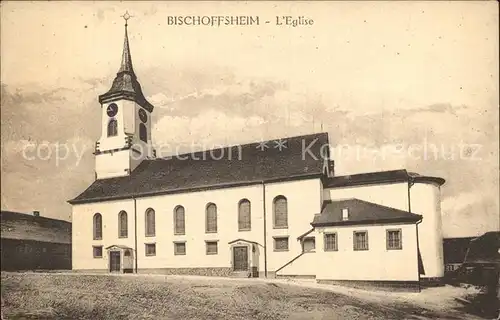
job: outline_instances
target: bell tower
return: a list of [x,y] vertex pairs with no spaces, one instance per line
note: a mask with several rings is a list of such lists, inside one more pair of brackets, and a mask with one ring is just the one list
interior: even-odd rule
[[154,107],[145,98],[133,68],[128,36],[128,20],[131,16],[127,13],[122,16],[125,21],[125,33],[121,65],[109,91],[99,96],[99,102],[101,106],[101,116],[102,122],[100,139],[96,143],[95,150],[96,170],[96,179],[102,179],[129,175],[145,158],[155,158],[155,152],[152,147],[151,134],[151,117]]

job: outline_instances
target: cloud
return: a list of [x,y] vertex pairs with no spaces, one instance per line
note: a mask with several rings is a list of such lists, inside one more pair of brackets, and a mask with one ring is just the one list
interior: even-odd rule
[[472,191],[463,192],[457,195],[448,197],[442,200],[443,233],[445,237],[475,236],[480,235],[486,232],[498,230],[500,223],[500,217],[498,213],[498,194],[494,190],[484,191],[480,193]]
[[[64,87],[46,89],[42,86],[29,84],[15,88],[2,84],[1,118],[2,180],[2,208],[29,212],[37,208],[46,212],[47,216],[69,218],[70,208],[66,201],[85,188],[93,180],[93,162],[92,149],[100,127],[100,121],[94,86],[76,79],[75,89]],[[27,201],[26,194],[31,195]]]
[[207,110],[192,118],[188,117],[166,116],[157,121],[153,128],[153,134],[157,151],[163,156],[190,151],[205,149],[210,149],[217,146],[242,143],[250,137],[258,138],[251,133],[262,131],[261,127],[265,124],[265,120],[258,116],[241,117],[229,115],[217,110]]
[[463,210],[469,206],[475,205],[482,200],[482,196],[479,194],[471,192],[463,192],[456,196],[443,199],[441,206],[443,212],[447,213],[448,212],[458,212]]
[[167,97],[164,93],[160,92],[159,92],[147,98],[148,101],[156,107],[154,108],[165,108],[169,110],[172,110],[169,106],[170,103],[174,102],[174,98],[170,97]]

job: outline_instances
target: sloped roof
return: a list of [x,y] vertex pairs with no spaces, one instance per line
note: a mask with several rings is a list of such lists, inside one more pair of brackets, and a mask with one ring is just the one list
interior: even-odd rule
[[386,183],[392,183],[412,181],[413,182],[434,183],[441,185],[445,183],[445,179],[438,177],[425,176],[413,172],[409,172],[403,168],[399,170],[396,170],[373,172],[351,175],[337,176],[326,179],[324,184],[325,188],[346,187],[351,186],[375,184]]
[[244,242],[253,244],[258,245],[259,245],[259,243],[254,241],[244,239],[240,238],[233,240],[229,242],[228,243],[228,244],[232,244],[238,242]]
[[72,224],[67,221],[59,220],[38,216],[9,211],[1,211],[0,215],[1,221],[1,239],[7,239],[30,240],[57,243],[71,243]]
[[[354,198],[349,199],[339,200],[333,201],[329,200],[324,202],[321,214],[316,214],[311,225],[315,227],[324,226],[358,225],[379,223],[400,222],[402,223],[409,222],[415,223],[423,217],[420,215],[381,205]],[[347,208],[349,213],[349,219],[345,221],[342,220],[342,209]]]
[[474,239],[474,237],[463,237],[459,238],[443,238],[443,246],[444,262],[445,264],[456,263],[463,263],[468,249],[470,244],[470,241]]
[[[323,172],[323,158],[321,153],[329,148],[322,148],[328,141],[328,133],[315,134],[279,139],[266,142],[267,148],[259,148],[262,143],[255,143],[203,151],[176,156],[169,159],[163,159],[145,160],[128,176],[96,180],[89,188],[68,203],[73,204],[160,194],[204,190],[209,189],[252,184],[256,183],[304,178],[316,176],[320,177]],[[285,146],[280,150],[277,146],[280,139]]]
[[117,248],[126,250],[131,249],[133,248],[124,245],[120,245],[114,244],[115,245],[111,245],[105,248],[107,250],[111,249],[112,248]]
[[469,245],[469,249],[464,260],[465,264],[472,264],[491,263],[500,264],[500,231],[491,231],[493,232],[488,232],[479,237],[475,238],[471,241]]

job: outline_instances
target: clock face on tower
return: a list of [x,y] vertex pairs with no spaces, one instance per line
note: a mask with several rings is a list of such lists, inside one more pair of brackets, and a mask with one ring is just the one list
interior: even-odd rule
[[114,103],[108,105],[107,110],[107,114],[109,117],[113,117],[117,114],[118,110],[118,106]]
[[138,110],[140,120],[144,123],[146,123],[148,119],[146,111],[143,109],[139,109],[139,112]]

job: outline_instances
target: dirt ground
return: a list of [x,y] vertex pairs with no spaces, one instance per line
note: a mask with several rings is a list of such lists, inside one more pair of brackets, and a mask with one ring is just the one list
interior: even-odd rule
[[18,273],[2,273],[1,280],[3,304],[2,308],[5,319],[168,319],[176,320],[189,319],[210,320],[226,319],[230,320],[245,319],[279,320],[286,319],[296,320],[377,319],[479,319],[465,312],[457,305],[452,303],[454,292],[449,295],[435,291],[416,293],[380,293],[346,289],[341,287],[330,289],[311,284],[288,281],[264,281],[244,279],[228,279],[193,277],[122,275],[124,276],[101,275]]

